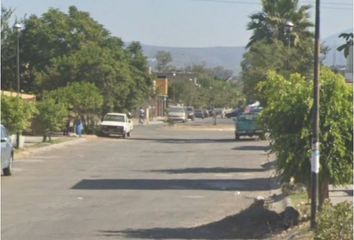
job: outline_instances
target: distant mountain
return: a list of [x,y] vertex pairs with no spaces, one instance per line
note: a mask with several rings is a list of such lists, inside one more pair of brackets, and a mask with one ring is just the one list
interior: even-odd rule
[[[165,51],[170,52],[173,60],[172,65],[181,68],[195,64],[204,64],[209,67],[223,66],[225,69],[232,70],[236,76],[241,70],[240,64],[246,50],[245,47],[203,47],[199,48],[185,47],[167,47],[148,45],[142,44],[144,54],[148,57],[150,65],[154,67],[156,64],[155,56],[158,51]],[[345,65],[345,59],[343,53],[336,50],[338,46],[344,43],[344,40],[337,37],[342,33],[352,32],[354,29],[348,29],[328,37],[322,40],[330,49],[324,61],[325,64],[329,66],[334,65],[340,66],[341,65]]]
[[144,53],[149,59],[151,66],[156,62],[155,58],[157,51],[165,51],[170,52],[173,60],[172,65],[179,67],[184,67],[189,66],[195,64],[204,64],[208,67],[212,67],[221,66],[228,70],[232,70],[235,74],[239,73],[241,68],[240,65],[245,49],[244,47],[209,47],[193,48],[171,47],[166,47],[146,45],[142,44],[143,49]]
[[329,52],[328,52],[324,61],[325,65],[331,66],[334,65],[338,66],[342,66],[346,64],[346,61],[343,52],[341,52],[337,51],[337,47],[345,43],[345,39],[337,37],[342,33],[346,33],[353,32],[353,29],[348,29],[343,31],[342,31],[325,38],[323,42],[326,46],[330,48]]

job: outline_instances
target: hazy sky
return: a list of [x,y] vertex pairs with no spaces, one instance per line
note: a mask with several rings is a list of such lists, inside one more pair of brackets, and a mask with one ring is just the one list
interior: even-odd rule
[[[246,30],[246,26],[249,21],[249,16],[261,10],[261,0],[2,0],[2,4],[6,7],[15,8],[15,15],[21,19],[25,14],[29,15],[34,14],[39,16],[51,7],[67,12],[70,5],[74,5],[80,10],[89,12],[92,17],[107,28],[113,35],[119,37],[124,41],[139,41],[145,44],[164,46],[197,47],[212,46],[245,46],[252,32]],[[333,34],[353,28],[353,0],[321,0],[321,39],[325,38]],[[302,3],[314,5],[316,0],[299,0]],[[315,9],[311,9],[311,14],[313,19]]]

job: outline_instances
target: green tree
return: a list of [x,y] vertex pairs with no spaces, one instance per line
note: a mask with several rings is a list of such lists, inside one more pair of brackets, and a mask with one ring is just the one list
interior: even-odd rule
[[273,70],[280,74],[287,76],[291,73],[297,72],[308,77],[312,76],[313,62],[313,46],[312,41],[305,41],[302,45],[295,48],[286,46],[283,42],[275,40],[273,43],[268,43],[263,41],[253,44],[243,56],[243,60],[241,64],[242,68],[241,77],[242,75],[243,91],[249,102],[253,102],[256,100],[260,100],[264,105],[265,99],[255,87],[258,83],[266,80],[266,75],[269,70]]
[[157,67],[157,71],[159,72],[163,72],[168,70],[168,64],[172,62],[172,57],[170,53],[171,52],[163,51],[158,51],[156,54]]
[[21,35],[21,63],[25,68],[23,77],[24,81],[23,86],[26,91],[32,91],[37,92],[40,90],[38,85],[35,84],[35,75],[39,72],[45,72],[47,68],[53,64],[53,59],[67,56],[79,50],[83,46],[91,42],[94,42],[99,45],[105,45],[109,38],[109,32],[100,24],[90,17],[88,13],[80,11],[75,7],[71,6],[67,14],[57,9],[50,9],[40,17],[32,15],[24,21],[24,29]]
[[251,20],[246,29],[254,31],[246,48],[248,48],[257,42],[262,41],[269,43],[271,43],[275,40],[279,40],[287,45],[289,38],[289,34],[285,30],[286,21],[291,21],[294,25],[294,27],[290,34],[291,45],[296,46],[301,45],[302,41],[312,36],[312,34],[308,29],[314,25],[309,20],[310,15],[308,11],[311,7],[308,5],[299,6],[299,0],[262,0],[262,11],[251,15],[250,18]]
[[1,11],[1,89],[6,90],[14,89],[16,85],[16,34],[11,26],[9,21],[13,13],[13,9],[8,9],[2,6]]
[[67,108],[69,108],[78,115],[83,115],[88,114],[95,113],[99,114],[99,112],[103,103],[103,98],[98,88],[94,84],[90,83],[80,83],[76,82],[71,84],[66,87],[60,88],[46,93],[44,99],[49,98],[54,99],[55,102],[65,104]]
[[35,104],[27,102],[20,98],[12,97],[1,95],[1,123],[8,128],[11,133],[20,132],[30,127],[32,118],[37,111]]
[[152,89],[153,91],[152,85],[153,81],[152,80],[151,75],[148,74],[149,70],[147,59],[143,52],[143,50],[139,42],[132,42],[126,49],[129,57],[131,73],[133,75],[134,83],[127,97],[126,109],[129,110],[136,109],[140,106],[142,106],[145,101],[152,95]]
[[188,76],[183,78],[177,73],[169,88],[169,99],[171,99],[177,103],[181,103],[185,105],[191,105],[197,108],[204,107],[233,107],[237,106],[239,102],[243,100],[243,95],[238,87],[233,83],[226,81],[229,77],[231,72],[221,67],[213,68],[208,68],[203,65],[195,65],[186,67],[184,71],[193,73],[192,77]]
[[57,103],[54,99],[50,98],[44,98],[41,102],[37,103],[38,113],[34,119],[35,131],[41,133],[43,136],[43,141],[44,143],[48,138],[50,142],[52,133],[56,131],[60,131],[64,129],[68,115],[68,111],[67,106],[63,103]]
[[[306,79],[298,74],[293,74],[287,79],[274,72],[269,72],[267,80],[259,84],[260,89],[266,98],[267,104],[262,114],[262,120],[264,127],[270,131],[272,151],[277,155],[277,170],[281,177],[282,181],[289,181],[291,177],[295,177],[296,181],[305,184],[309,187],[310,179],[310,173],[312,114],[313,101],[311,86]],[[320,205],[328,195],[328,185],[331,184],[337,185],[342,184],[352,183],[353,171],[353,129],[352,94],[351,87],[346,84],[343,77],[335,74],[326,69],[321,70],[320,115],[320,139],[321,145],[320,149],[321,153],[320,160],[321,165],[320,172]]]
[[142,104],[151,93],[152,80],[148,73],[147,61],[143,54],[140,44],[136,42],[125,48],[122,40],[116,37],[112,37],[108,31],[100,24],[90,17],[88,13],[79,10],[71,5],[67,14],[57,9],[50,9],[40,17],[33,15],[24,21],[25,29],[21,35],[21,56],[23,68],[22,73],[24,81],[23,88],[27,91],[31,91],[41,96],[44,92],[67,86],[75,82],[87,82],[92,83],[101,90],[101,93],[104,97],[103,112],[131,110]]
[[350,47],[354,46],[353,45],[353,33],[343,33],[339,35],[339,38],[343,38],[346,42],[337,48],[337,51],[343,51],[345,57],[347,57],[349,55]]

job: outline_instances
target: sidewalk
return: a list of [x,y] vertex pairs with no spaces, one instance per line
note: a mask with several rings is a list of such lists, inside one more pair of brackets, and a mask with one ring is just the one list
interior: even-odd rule
[[335,187],[331,185],[329,187],[329,197],[332,203],[335,204],[346,201],[353,202],[353,185],[340,186],[336,187]]
[[49,150],[55,148],[60,148],[69,145],[87,141],[89,139],[97,137],[94,135],[82,135],[82,137],[79,137],[72,133],[70,136],[65,136],[60,134],[52,136],[51,141],[52,142],[43,142],[43,137],[41,136],[35,136],[25,135],[24,138],[24,147],[19,149],[15,149],[15,159],[24,157],[36,152],[41,152]]

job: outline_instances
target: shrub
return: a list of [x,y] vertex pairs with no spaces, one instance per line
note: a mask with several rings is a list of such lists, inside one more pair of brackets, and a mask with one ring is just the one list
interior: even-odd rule
[[318,224],[315,233],[315,240],[332,240],[336,239],[345,240],[353,240],[353,207],[351,203],[347,202],[343,202],[336,205],[332,205],[328,200],[324,204],[322,209],[318,216]]
[[1,98],[1,123],[8,128],[11,133],[21,132],[30,126],[32,117],[37,111],[34,103],[27,102],[20,98],[13,97],[9,97],[2,95]]

